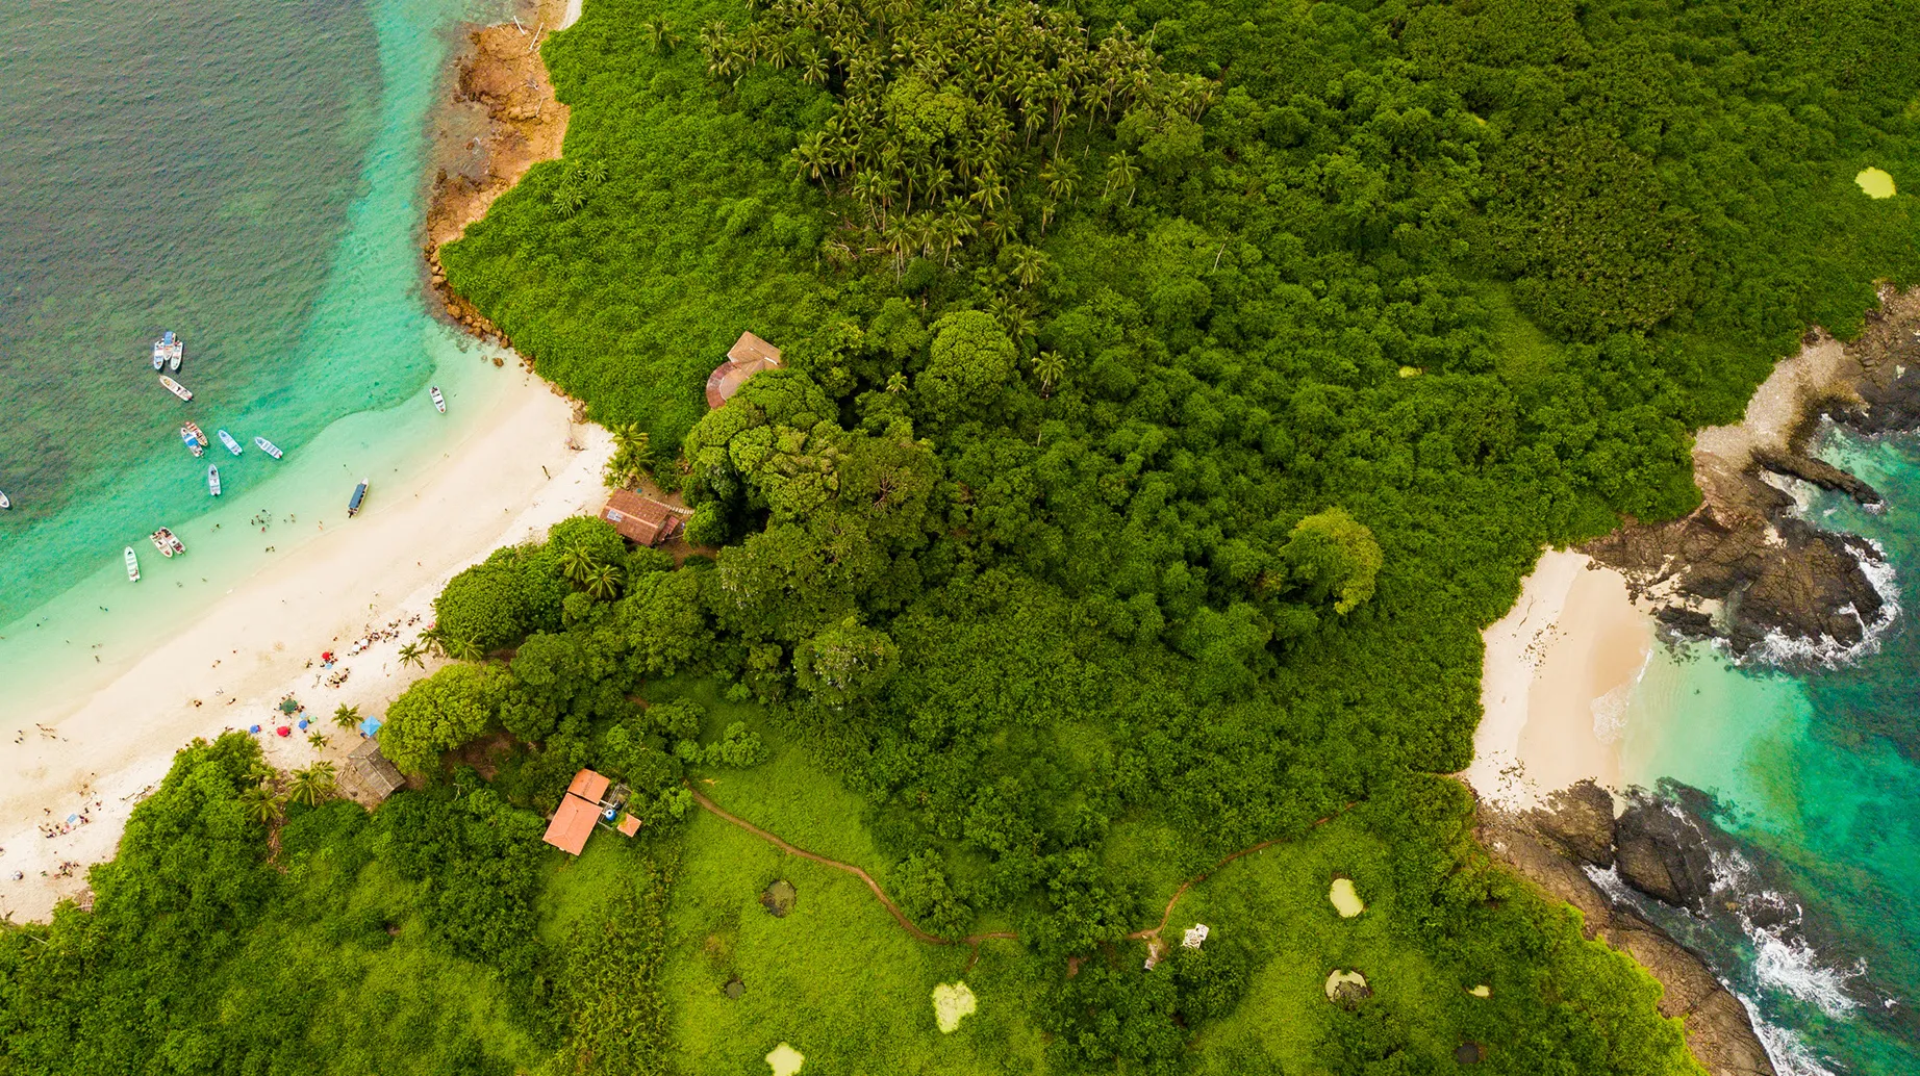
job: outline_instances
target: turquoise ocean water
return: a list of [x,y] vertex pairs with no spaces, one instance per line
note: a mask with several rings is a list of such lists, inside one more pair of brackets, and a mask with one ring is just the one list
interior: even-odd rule
[[1733,840],[1715,856],[1719,886],[1707,916],[1654,916],[1701,951],[1757,1015],[1774,1056],[1785,1072],[1902,1076],[1920,1072],[1920,763],[1920,633],[1913,618],[1920,570],[1920,436],[1863,439],[1830,432],[1819,454],[1872,482],[1888,500],[1884,511],[1864,512],[1847,499],[1800,488],[1801,513],[1816,523],[1869,537],[1880,544],[1893,571],[1883,588],[1911,607],[1890,617],[1872,643],[1853,654],[1804,655],[1788,664],[1733,666],[1710,646],[1656,653],[1629,706],[1622,745],[1626,777],[1647,787],[1673,780],[1714,797],[1707,813]]
[[[302,532],[287,520],[337,515],[357,478],[389,474],[428,452],[448,427],[424,399],[429,380],[444,387],[457,417],[503,386],[465,340],[430,318],[419,256],[430,117],[459,23],[504,18],[508,0],[190,0],[160,0],[133,6],[101,0],[27,0],[0,6],[0,125],[0,327],[0,486],[15,502],[0,518],[0,665],[10,687],[0,709],[32,714],[140,655],[146,643],[276,557],[296,556]],[[181,379],[197,396],[184,405],[161,389],[147,359],[161,330],[175,329],[187,343]],[[216,444],[202,461],[187,455],[176,430],[189,417],[209,434],[228,428],[247,449],[235,459]],[[182,535],[190,556],[164,562],[145,537],[162,523]],[[120,551],[131,544],[142,559],[143,583],[127,584]],[[277,464],[252,446],[258,433],[287,451]],[[208,497],[206,463],[220,464],[224,496]],[[274,519],[267,536],[247,521],[259,514]]]

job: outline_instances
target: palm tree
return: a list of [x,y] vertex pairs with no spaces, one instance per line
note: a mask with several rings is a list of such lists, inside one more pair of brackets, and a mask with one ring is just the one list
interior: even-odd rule
[[429,652],[438,654],[443,657],[450,656],[445,633],[440,629],[437,623],[420,632],[419,639],[420,643],[424,645]]
[[240,794],[240,802],[247,816],[252,819],[263,824],[271,822],[278,815],[282,802],[280,798],[269,785],[262,783],[249,787]]
[[352,729],[359,723],[360,715],[357,706],[342,704],[334,711],[333,720],[337,727],[344,729]]
[[663,18],[644,23],[651,50],[656,53],[671,52],[682,40],[681,36],[673,31],[672,25]]
[[648,432],[641,430],[637,424],[627,422],[612,429],[613,442],[616,450],[605,469],[608,484],[623,488],[629,488],[638,484],[642,476],[654,466],[655,461]]
[[1117,152],[1110,159],[1107,174],[1106,194],[1109,198],[1119,189],[1124,188],[1128,190],[1127,205],[1131,204],[1138,172],[1133,163],[1133,158],[1125,152]]
[[318,761],[305,768],[292,771],[289,789],[289,800],[314,807],[332,796],[336,786],[335,768],[329,761]]
[[584,206],[586,199],[584,191],[571,182],[564,181],[550,194],[550,200],[557,214],[564,218],[572,217]]
[[1035,248],[1027,246],[1018,246],[1010,249],[1009,255],[1013,263],[1016,278],[1023,289],[1029,288],[1042,277],[1049,263],[1048,257],[1042,252]]
[[484,658],[485,652],[478,642],[470,638],[451,639],[446,645],[448,655],[455,660],[470,662],[478,662]]
[[317,730],[310,733],[308,740],[309,743],[316,751],[324,749],[328,744],[328,737],[323,733]]
[[562,556],[561,563],[562,571],[568,580],[577,586],[583,584],[597,564],[591,553],[583,547],[577,545]]
[[424,670],[425,650],[415,642],[410,642],[400,647],[397,655],[402,665],[413,664]]
[[618,570],[607,564],[596,564],[585,578],[584,589],[589,596],[597,600],[610,600],[618,591],[621,579]]
[[1065,374],[1065,362],[1056,352],[1042,351],[1032,359],[1032,366],[1041,386],[1043,398],[1048,397]]

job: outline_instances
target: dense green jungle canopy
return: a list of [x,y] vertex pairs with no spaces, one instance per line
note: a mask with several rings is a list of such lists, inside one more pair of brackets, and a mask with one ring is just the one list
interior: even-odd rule
[[[782,0],[762,5],[598,0],[545,53],[571,121],[564,160],[538,167],[442,257],[451,281],[601,422],[625,425],[623,469],[686,497],[696,557],[633,552],[593,520],[462,574],[439,600],[435,641],[463,657],[394,703],[384,741],[393,759],[434,780],[366,817],[345,805],[292,809],[270,867],[265,827],[238,799],[260,780],[243,742],[190,750],[96,882],[97,911],[0,937],[0,1072],[747,1071],[773,1043],[758,1026],[715,1044],[671,985],[751,959],[705,902],[733,832],[692,806],[689,778],[764,800],[754,822],[786,836],[840,805],[820,840],[853,842],[915,923],[946,938],[995,931],[980,965],[929,964],[1019,1013],[963,1064],[861,1026],[891,1002],[847,996],[806,1050],[823,1071],[1451,1072],[1460,1043],[1483,1043],[1488,1073],[1696,1072],[1649,979],[1497,868],[1471,843],[1469,795],[1444,776],[1469,762],[1484,626],[1507,609],[1538,549],[1693,508],[1688,430],[1737,416],[1753,386],[1809,325],[1856,330],[1879,282],[1920,276],[1910,195],[1870,201],[1852,181],[1868,165],[1920,183],[1920,69],[1884,46],[1920,22],[1915,3],[1803,1],[1023,4],[994,0]],[[623,778],[649,828],[589,901],[537,841],[540,819],[583,763]],[[1178,880],[1272,840],[1272,891],[1215,897],[1220,944],[1150,973],[1129,934],[1156,924]],[[1373,958],[1406,973],[1359,1004],[1288,1004],[1351,959],[1323,894],[1285,895],[1286,871],[1352,873],[1372,892]],[[702,384],[742,329],[783,347],[787,362],[708,414]]]

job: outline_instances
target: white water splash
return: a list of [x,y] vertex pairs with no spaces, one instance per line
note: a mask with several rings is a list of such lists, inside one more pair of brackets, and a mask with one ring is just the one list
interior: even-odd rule
[[1815,639],[1789,638],[1777,628],[1770,631],[1742,657],[1732,659],[1734,664],[1806,665],[1815,664],[1836,667],[1851,664],[1879,650],[1881,640],[1897,619],[1901,610],[1895,570],[1878,540],[1854,537],[1871,547],[1874,555],[1858,555],[1855,561],[1872,588],[1882,600],[1880,615],[1871,623],[1867,622],[1850,603],[1835,612],[1852,616],[1860,623],[1862,633],[1859,641],[1850,645],[1826,634]]
[[[1866,974],[1867,965],[1863,958],[1847,968],[1827,962],[1794,930],[1803,923],[1803,908],[1788,896],[1759,886],[1758,872],[1738,850],[1723,852],[1709,848],[1715,896],[1740,896],[1736,918],[1755,950],[1753,970],[1759,986],[1815,1006],[1832,1019],[1848,1019],[1859,1005],[1847,992],[1847,983]],[[1749,912],[1758,906],[1778,910],[1780,923],[1763,927],[1755,924]]]
[[1736,997],[1746,1009],[1755,1034],[1780,1076],[1838,1076],[1827,1068],[1800,1036],[1791,1030],[1767,1023],[1761,1016],[1756,1006],[1748,997],[1735,993]]

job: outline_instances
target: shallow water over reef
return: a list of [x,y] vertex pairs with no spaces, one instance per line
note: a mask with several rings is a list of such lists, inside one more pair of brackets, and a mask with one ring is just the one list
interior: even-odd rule
[[[1629,705],[1622,748],[1626,777],[1648,787],[1670,780],[1711,795],[1713,803],[1696,805],[1732,838],[1715,856],[1716,889],[1706,916],[1656,915],[1675,935],[1704,952],[1753,1012],[1783,1073],[1891,1076],[1920,1072],[1920,760],[1920,638],[1911,611],[1901,611],[1869,642],[1833,665],[1734,667],[1713,647],[1694,645],[1657,654]],[[1876,540],[1892,569],[1882,587],[1898,597],[1920,579],[1920,436],[1863,439],[1831,432],[1819,454],[1869,481],[1887,497],[1885,510],[1871,512],[1809,487],[1797,491],[1806,519]]]

